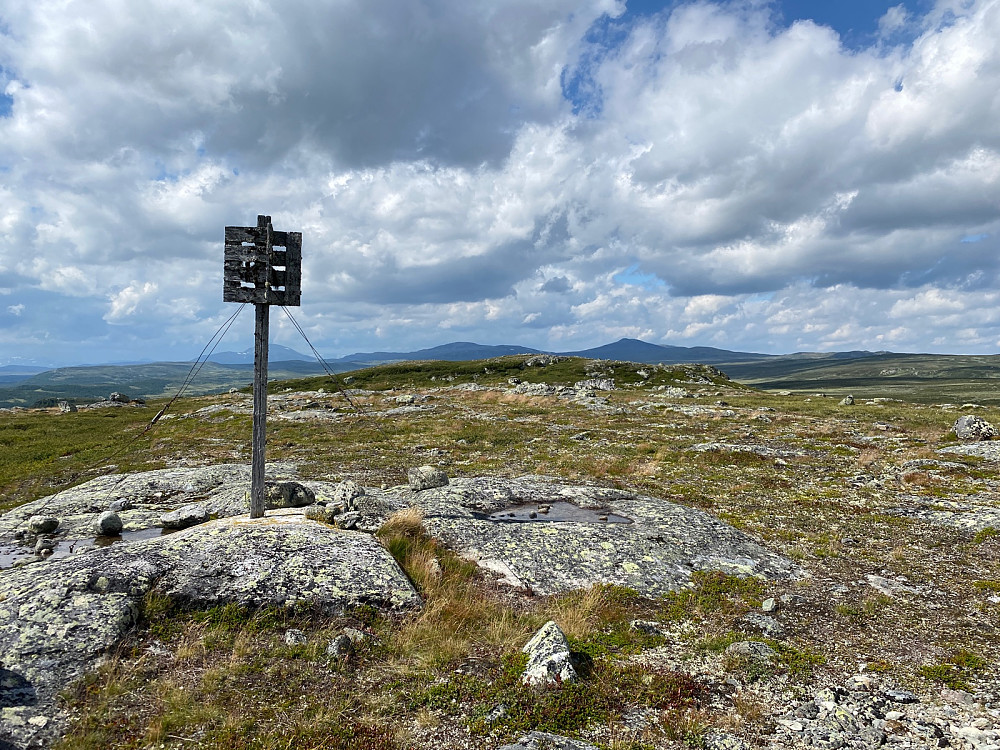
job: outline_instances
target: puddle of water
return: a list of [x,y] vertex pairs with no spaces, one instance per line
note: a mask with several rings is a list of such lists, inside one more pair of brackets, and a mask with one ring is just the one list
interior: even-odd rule
[[92,541],[92,545],[96,547],[105,547],[116,543],[125,542],[132,542],[159,537],[173,532],[174,530],[163,529],[159,527],[153,527],[136,531],[124,531],[117,535],[103,535],[95,537]]
[[53,548],[52,554],[45,558],[36,555],[33,546],[0,546],[0,569],[12,568],[18,562],[28,560],[35,561],[41,559],[57,559],[64,558],[88,548],[109,546],[118,543],[139,541],[154,538],[170,533],[174,530],[168,530],[154,527],[137,531],[124,531],[120,535],[110,536],[103,535],[91,538],[75,539],[66,539],[58,541]]
[[613,523],[628,524],[633,523],[632,519],[604,510],[582,508],[572,503],[563,501],[548,503],[535,503],[512,507],[492,514],[487,517],[489,521],[514,523],[521,522],[563,522],[586,523]]

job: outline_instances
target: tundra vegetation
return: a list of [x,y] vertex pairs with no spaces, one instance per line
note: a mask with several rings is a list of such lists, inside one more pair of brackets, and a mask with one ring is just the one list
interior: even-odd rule
[[[73,718],[61,747],[357,748],[364,749],[499,747],[532,729],[585,738],[606,750],[704,746],[714,731],[760,743],[775,729],[775,707],[863,671],[929,697],[948,689],[997,691],[1000,648],[1000,538],[989,514],[998,512],[1000,477],[995,461],[936,452],[957,442],[950,425],[971,406],[867,398],[862,382],[853,388],[854,405],[811,392],[777,394],[739,385],[707,367],[643,365],[565,358],[548,361],[521,356],[474,362],[410,362],[272,385],[272,415],[322,410],[324,418],[270,419],[267,460],[295,462],[301,477],[385,487],[406,483],[406,468],[433,463],[453,477],[539,474],[628,490],[705,510],[802,565],[808,577],[777,583],[719,573],[697,574],[690,587],[659,598],[609,584],[546,598],[511,589],[429,536],[415,511],[393,517],[377,534],[426,600],[421,610],[396,615],[362,608],[334,619],[302,608],[250,610],[232,604],[193,612],[157,595],[146,596],[139,626],[96,672],[67,687],[61,699]],[[245,392],[180,400],[151,430],[146,425],[163,404],[59,413],[41,410],[0,413],[0,511],[111,472],[250,460],[250,419]],[[580,681],[545,690],[520,685],[521,646],[549,619],[565,631],[581,673]],[[777,601],[784,634],[754,637],[772,647],[776,658],[761,661],[726,648],[747,638],[738,624],[769,598]],[[589,378],[613,379],[615,387],[591,402],[516,391],[511,380],[569,386]],[[347,626],[368,635],[345,655],[331,655],[326,646]],[[1000,409],[990,406],[972,412],[1000,424]],[[302,642],[288,643],[288,630],[302,630]],[[634,730],[636,711],[653,719]]]

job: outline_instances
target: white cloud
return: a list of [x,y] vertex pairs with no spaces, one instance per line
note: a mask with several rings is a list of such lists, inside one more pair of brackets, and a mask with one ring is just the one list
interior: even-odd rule
[[7,312],[12,315],[16,317],[20,317],[25,309],[25,305],[23,303],[19,303],[7,307]]
[[[622,19],[623,4],[604,0],[511,3],[379,0],[364,4],[170,3],[154,0],[140,5],[16,1],[3,10],[1,57],[14,110],[0,121],[4,186],[0,191],[0,262],[5,290],[46,294],[45,306],[65,309],[67,341],[105,337],[100,321],[155,337],[167,317],[169,340],[194,350],[228,314],[221,300],[221,229],[270,212],[277,228],[304,232],[303,322],[316,344],[344,353],[373,348],[417,348],[457,336],[541,347],[594,345],[619,335],[639,335],[658,342],[773,351],[827,347],[993,347],[1000,321],[968,300],[985,301],[997,287],[1000,240],[1000,47],[1000,2],[938,3],[922,17],[900,5],[881,18],[882,38],[870,49],[848,50],[831,29],[807,21],[777,27],[770,4],[690,2],[658,16]],[[573,79],[593,96],[575,115],[561,83]],[[636,276],[666,283],[623,284],[615,275],[634,267]],[[919,30],[912,42],[897,42],[903,29]],[[607,35],[590,29],[603,14]]]
[[153,298],[158,290],[158,286],[150,281],[140,285],[132,284],[110,296],[108,310],[104,317],[107,322],[115,324],[122,324],[128,318],[134,315],[144,300]]

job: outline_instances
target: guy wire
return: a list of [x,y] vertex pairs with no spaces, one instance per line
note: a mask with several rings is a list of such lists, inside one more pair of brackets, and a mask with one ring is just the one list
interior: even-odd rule
[[343,386],[340,376],[336,374],[316,349],[297,320],[293,316],[287,307],[282,306],[282,309],[295,328],[308,345],[314,356],[324,369],[333,382],[335,386],[351,407],[361,415],[371,419],[376,428],[381,432],[384,432],[378,421],[370,414],[353,401],[347,390]]

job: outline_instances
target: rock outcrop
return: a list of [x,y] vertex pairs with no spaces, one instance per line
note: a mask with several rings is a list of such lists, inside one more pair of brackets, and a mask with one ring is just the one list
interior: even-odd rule
[[958,439],[964,442],[975,442],[993,440],[997,434],[996,428],[990,422],[976,415],[966,415],[959,418],[954,424],[953,429]]
[[145,541],[99,548],[64,558],[5,571],[0,581],[0,651],[3,655],[4,680],[0,686],[0,747],[6,740],[18,748],[45,741],[62,723],[54,717],[56,693],[92,666],[103,653],[115,646],[138,619],[144,596],[151,590],[197,608],[233,602],[252,607],[305,604],[327,613],[340,613],[362,604],[394,609],[419,606],[420,598],[402,571],[375,538],[367,534],[341,531],[304,519],[299,511],[279,511],[261,519],[238,518],[222,519]]
[[[484,567],[501,575],[510,584],[538,594],[555,594],[602,583],[626,586],[653,597],[688,586],[693,571],[713,570],[778,579],[794,579],[803,574],[794,562],[771,552],[738,530],[707,513],[659,499],[612,489],[563,485],[545,477],[530,476],[517,479],[453,479],[449,485],[416,493],[400,488],[380,493],[389,503],[413,503],[424,512],[424,524],[430,534]],[[554,520],[543,508],[556,502],[566,502],[579,509],[590,510],[583,520]],[[512,511],[516,520],[503,521],[499,511]],[[612,523],[611,516],[622,517],[626,522]]]

